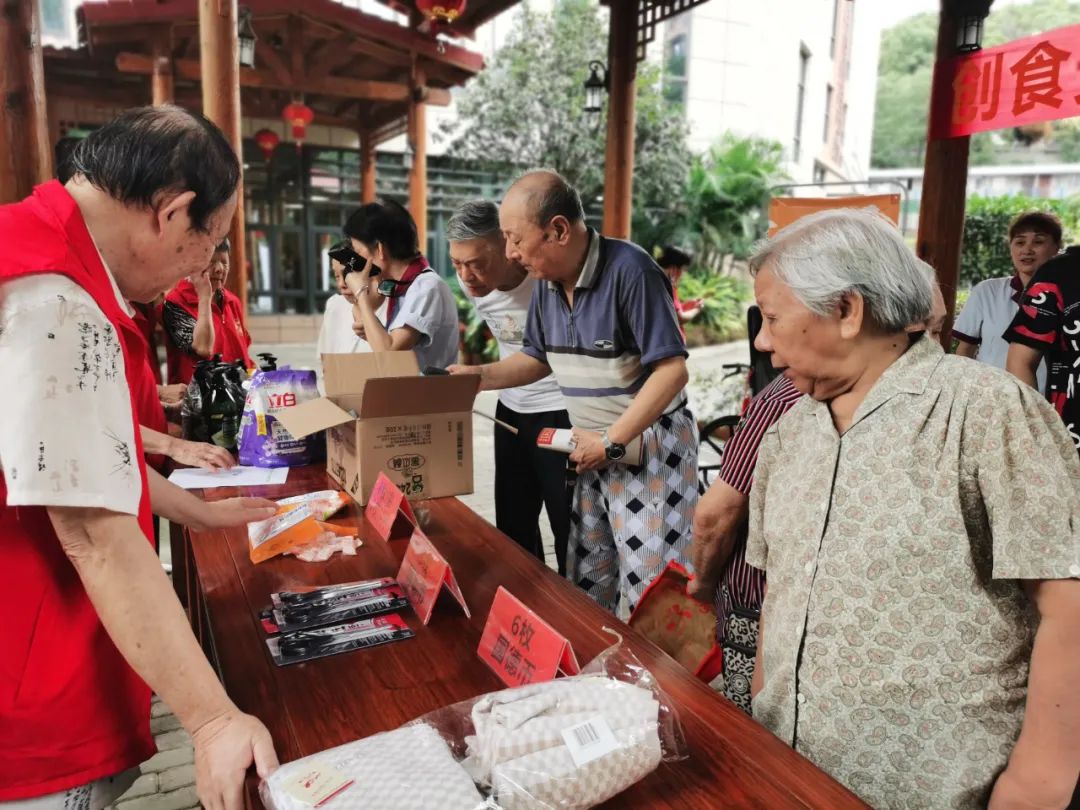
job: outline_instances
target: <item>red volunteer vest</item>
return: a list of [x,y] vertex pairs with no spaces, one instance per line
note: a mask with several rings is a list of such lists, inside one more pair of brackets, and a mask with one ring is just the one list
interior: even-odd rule
[[[63,551],[43,507],[7,507],[6,481],[0,474],[0,557],[3,561],[4,583],[0,591],[0,614],[4,621],[3,651],[0,655],[0,801],[37,797],[77,786],[131,768],[154,754],[155,748],[149,726],[150,690],[123,659],[100,622],[76,572]],[[149,371],[142,337],[131,319],[123,312],[76,203],[57,181],[38,186],[31,197],[19,203],[0,207],[0,282],[34,274],[51,273],[67,276],[90,294],[120,337],[129,390],[142,391]],[[136,458],[142,486],[138,523],[148,542],[153,543],[152,516],[138,424],[138,404],[133,393],[131,403]]]
[[155,383],[159,385],[163,383],[157,352],[156,333],[158,319],[156,306],[152,304],[142,304],[133,302],[132,306],[135,311],[133,320],[145,339],[147,357],[151,367],[151,372]]
[[[214,302],[211,306],[215,338],[212,354],[221,354],[223,362],[228,363],[243,360],[246,368],[252,368],[253,364],[247,351],[252,339],[243,326],[241,305],[238,297],[227,290],[223,290],[223,305],[219,308]],[[190,382],[199,358],[191,351],[179,350],[167,336],[166,344],[168,380],[169,384]],[[166,301],[182,307],[192,318],[198,318],[198,295],[194,287],[188,279],[183,279],[166,297]]]

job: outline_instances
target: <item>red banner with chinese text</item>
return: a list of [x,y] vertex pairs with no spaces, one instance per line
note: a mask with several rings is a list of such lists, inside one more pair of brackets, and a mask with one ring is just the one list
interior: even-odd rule
[[1080,115],[1080,25],[1074,25],[1015,41],[1001,46],[951,58],[938,64],[935,74],[934,103],[931,111],[930,138],[936,140],[1072,117]]

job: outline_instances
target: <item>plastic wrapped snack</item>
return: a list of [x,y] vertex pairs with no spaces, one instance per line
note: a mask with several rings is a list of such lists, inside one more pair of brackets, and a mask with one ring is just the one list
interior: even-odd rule
[[[322,798],[326,807],[338,810],[475,810],[489,806],[467,773],[457,761],[446,743],[436,730],[426,724],[411,724],[390,732],[376,735],[337,747],[281,766],[260,787],[260,795],[266,807],[272,810],[309,810]],[[328,797],[304,796],[302,784],[325,784]]]
[[339,534],[354,535],[356,530],[331,525],[323,522],[346,505],[350,500],[344,492],[333,490],[325,490],[278,500],[278,512],[270,519],[248,524],[249,546],[249,555],[252,562],[258,563],[283,553],[292,552],[309,544],[325,540],[328,534]]

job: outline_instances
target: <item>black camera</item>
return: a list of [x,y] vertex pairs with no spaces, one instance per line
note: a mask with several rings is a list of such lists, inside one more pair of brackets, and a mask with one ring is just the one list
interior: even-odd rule
[[[353,249],[349,240],[342,240],[329,248],[328,253],[329,257],[344,266],[343,277],[351,272],[363,270],[366,260]],[[379,275],[381,271],[379,267],[373,264],[370,273],[371,277]]]

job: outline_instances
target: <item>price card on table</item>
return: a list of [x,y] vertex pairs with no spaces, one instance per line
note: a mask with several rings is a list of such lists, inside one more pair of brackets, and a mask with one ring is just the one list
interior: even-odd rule
[[461,606],[467,617],[471,615],[449,564],[420,529],[416,528],[413,532],[396,580],[425,626],[429,622],[438,594],[444,586]]
[[411,528],[418,524],[409,502],[399,488],[384,474],[380,472],[365,509],[365,517],[383,540],[389,540],[395,525],[406,523]]
[[570,644],[566,639],[504,588],[500,586],[497,591],[479,645],[478,654],[508,686],[515,687],[528,683],[550,681],[560,671],[567,675],[577,675],[580,669]]

